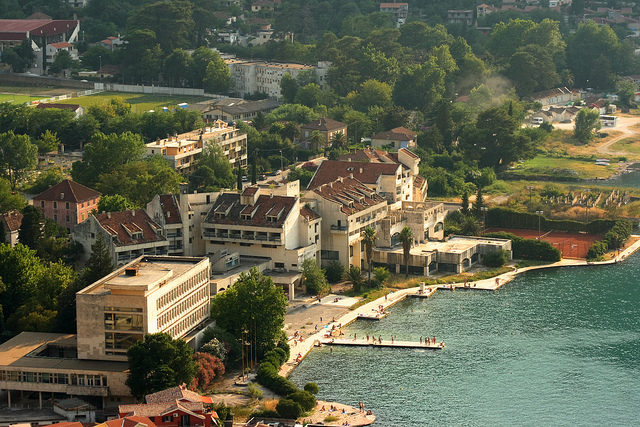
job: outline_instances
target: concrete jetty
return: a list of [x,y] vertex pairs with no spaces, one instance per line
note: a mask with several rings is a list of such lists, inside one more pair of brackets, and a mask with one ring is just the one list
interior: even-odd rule
[[402,341],[386,339],[381,344],[376,341],[361,339],[327,338],[322,338],[317,341],[324,345],[332,345],[360,347],[375,347],[398,348],[422,349],[437,350],[444,349],[444,343],[440,342],[432,344],[421,343],[412,341]]
[[365,313],[359,313],[357,317],[358,319],[369,320],[380,320],[388,316],[389,312],[379,312],[375,311],[377,312]]

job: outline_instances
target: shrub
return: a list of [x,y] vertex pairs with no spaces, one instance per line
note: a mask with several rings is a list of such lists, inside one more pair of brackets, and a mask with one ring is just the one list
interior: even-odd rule
[[614,225],[604,236],[603,240],[607,245],[609,249],[617,249],[623,246],[630,236],[632,231],[633,225],[630,220],[618,220]]
[[484,265],[490,267],[494,268],[503,266],[507,261],[508,257],[506,251],[502,250],[498,250],[484,255],[483,261]]
[[343,275],[345,270],[343,265],[338,261],[334,260],[329,263],[325,269],[325,273],[327,280],[331,283],[336,283],[342,280]]
[[200,348],[200,352],[205,353],[211,354],[213,356],[218,358],[224,362],[226,358],[227,354],[227,349],[223,342],[216,338],[214,338],[207,342]]
[[248,384],[248,390],[251,396],[258,399],[262,399],[263,395],[263,393],[261,389],[256,385],[257,384],[252,382]]
[[561,260],[561,253],[558,249],[554,247],[548,242],[535,239],[525,239],[511,233],[501,232],[497,232],[493,233],[487,233],[486,236],[490,237],[508,239],[512,240],[512,245],[513,257],[519,259],[528,259],[555,262]]
[[283,418],[292,419],[297,419],[301,415],[303,411],[301,406],[296,402],[292,400],[284,398],[279,401],[276,407],[276,411],[279,416]]
[[279,414],[275,411],[267,409],[263,409],[265,410],[259,410],[252,413],[249,417],[249,419],[252,418],[280,418]]
[[387,268],[383,267],[375,267],[373,270],[373,274],[374,276],[373,281],[373,285],[377,287],[383,287],[388,280],[390,276],[390,273]]
[[616,221],[612,220],[600,219],[595,220],[588,223],[570,220],[554,220],[544,217],[540,217],[536,214],[527,212],[519,212],[512,209],[501,207],[495,207],[488,210],[486,218],[487,227],[515,228],[522,229],[538,229],[538,224],[540,224],[540,229],[546,231],[553,230],[571,232],[587,232],[593,234],[599,234],[607,232],[615,225]]
[[305,383],[304,390],[315,395],[319,392],[319,388],[317,384],[315,383],[311,382],[306,384]]
[[588,261],[593,261],[601,259],[608,249],[607,243],[602,241],[595,241],[591,246],[588,251],[586,257]]
[[304,411],[310,411],[315,407],[316,403],[316,399],[314,395],[307,391],[301,390],[295,392],[288,395],[286,399],[290,399],[299,404]]

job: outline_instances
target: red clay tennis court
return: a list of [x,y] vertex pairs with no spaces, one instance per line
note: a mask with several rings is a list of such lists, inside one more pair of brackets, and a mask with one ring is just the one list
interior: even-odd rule
[[[563,258],[585,259],[589,248],[594,241],[603,239],[601,235],[591,234],[559,232],[553,231],[549,232],[541,231],[543,240],[548,242],[561,251]],[[502,231],[514,234],[521,237],[529,239],[534,239],[538,238],[538,231],[526,229],[511,229],[491,228],[484,231],[488,233]]]

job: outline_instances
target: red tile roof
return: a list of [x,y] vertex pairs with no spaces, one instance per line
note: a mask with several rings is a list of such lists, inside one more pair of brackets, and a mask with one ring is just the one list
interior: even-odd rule
[[371,139],[395,140],[402,139],[407,140],[411,140],[417,137],[417,133],[411,130],[404,127],[398,127],[387,131],[381,132],[372,136]]
[[301,126],[301,129],[325,131],[333,131],[343,129],[347,127],[346,124],[338,121],[327,118],[321,118],[319,119]]
[[16,210],[12,210],[0,216],[1,217],[6,227],[9,232],[14,232],[19,230],[22,221],[23,215],[20,211]]
[[[95,217],[102,227],[113,236],[117,236],[116,246],[123,246],[133,244],[147,243],[166,240],[163,236],[157,234],[157,231],[161,230],[160,226],[152,220],[144,210],[138,209],[137,211],[129,210],[121,212],[113,212],[96,214]],[[131,234],[142,232],[142,237],[138,239],[134,239]]]
[[121,416],[124,414],[129,417],[134,415],[145,416],[161,416],[170,413],[179,411],[197,418],[204,420],[208,415],[210,417],[214,414],[204,414],[204,407],[202,402],[182,402],[175,400],[172,402],[166,402],[139,404],[120,405],[118,409]]
[[318,187],[312,190],[325,199],[332,201],[341,205],[340,210],[347,215],[351,215],[381,203],[387,203],[384,199],[357,179],[344,177]]
[[338,160],[346,161],[359,162],[393,163],[397,163],[397,161],[392,158],[389,153],[383,150],[379,150],[374,148],[369,147],[362,150],[358,150],[351,153],[345,154],[339,157]]
[[177,400],[186,400],[192,402],[203,402],[207,403],[211,402],[211,398],[204,396],[202,396],[196,392],[190,390],[183,385],[177,386],[144,396],[147,403],[152,403],[173,402]]
[[71,44],[67,42],[59,42],[55,43],[52,43],[51,46],[57,49],[63,48],[67,48],[72,47],[72,44]]
[[402,152],[415,159],[420,159],[420,157],[411,151],[405,148],[401,148],[397,151]]
[[244,189],[242,193],[243,196],[251,196],[255,195],[258,190],[258,187],[250,186]]
[[105,426],[112,427],[135,427],[141,425],[145,425],[148,427],[156,427],[156,424],[147,417],[145,416],[133,415],[125,417],[111,420],[110,420],[98,425],[97,427]]
[[397,163],[370,163],[365,165],[357,162],[339,161],[326,160],[321,163],[313,177],[307,188],[312,189],[335,180],[339,177],[347,177],[351,175],[362,183],[369,184],[375,184],[381,175],[396,175],[402,167]]
[[52,103],[39,103],[35,108],[42,109],[54,108],[59,109],[66,109],[75,111],[79,109],[81,106],[77,104],[72,104]]
[[182,223],[181,217],[177,201],[174,195],[169,194],[167,195],[160,195],[160,205],[163,213],[164,219],[166,224],[178,224]]
[[46,425],[43,427],[83,427],[83,424],[80,422],[70,422],[66,421],[68,422],[62,422]]
[[101,193],[97,191],[76,182],[67,179],[57,184],[34,197],[34,201],[44,200],[47,201],[65,201],[79,203],[100,198]]
[[76,28],[78,21],[70,20],[59,20],[37,19],[28,20],[26,19],[0,19],[0,40],[25,40],[27,33],[32,37],[50,36],[63,34]]
[[[254,205],[244,205],[240,203],[240,195],[236,193],[224,193],[219,196],[209,213],[205,221],[214,224],[233,224],[249,226],[268,227],[281,228],[296,202],[296,197],[280,196],[260,195]],[[268,217],[276,219],[271,222]]]

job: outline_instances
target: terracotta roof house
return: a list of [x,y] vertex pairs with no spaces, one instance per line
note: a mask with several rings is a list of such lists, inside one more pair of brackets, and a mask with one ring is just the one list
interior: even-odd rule
[[157,403],[178,401],[193,402],[199,402],[211,404],[213,403],[212,399],[209,397],[201,395],[194,391],[188,389],[185,384],[173,387],[154,393],[146,395],[145,398],[146,403]]
[[387,131],[381,132],[372,136],[371,139],[371,143],[372,147],[391,147],[396,150],[403,148],[414,148],[417,144],[417,133],[404,127],[398,127]]
[[329,145],[336,134],[341,133],[347,137],[347,124],[327,118],[321,118],[319,119],[301,126],[301,142],[307,147],[309,139],[314,131],[318,131],[322,136],[325,145]]
[[45,217],[51,219],[70,230],[80,223],[86,220],[92,211],[96,209],[101,195],[99,192],[76,182],[67,179],[59,183],[37,195],[33,199],[34,206],[38,207],[42,210]]
[[[199,426],[208,427],[217,425],[218,416],[216,412],[205,408],[202,402],[187,402],[174,400],[174,401],[155,403],[120,405],[118,409],[120,416],[130,418],[134,416],[145,417],[158,425],[165,427]],[[111,425],[108,427],[122,427],[119,425],[117,426]]]
[[23,216],[21,212],[17,210],[12,210],[4,214],[0,215],[0,221],[3,225],[4,233],[4,242],[9,243],[13,248],[18,242],[18,237],[19,231],[22,221]]
[[[96,425],[93,427],[154,427],[158,426],[150,418],[145,416],[134,415],[110,420]],[[162,425],[173,425],[171,424],[161,424],[160,420],[157,421]]]
[[84,247],[86,256],[91,253],[91,247],[100,233],[104,236],[110,250],[113,260],[119,265],[125,264],[142,255],[167,255],[169,242],[162,232],[161,226],[152,220],[143,209],[118,212],[110,212],[90,215],[88,220],[75,227],[73,231],[73,239]]

